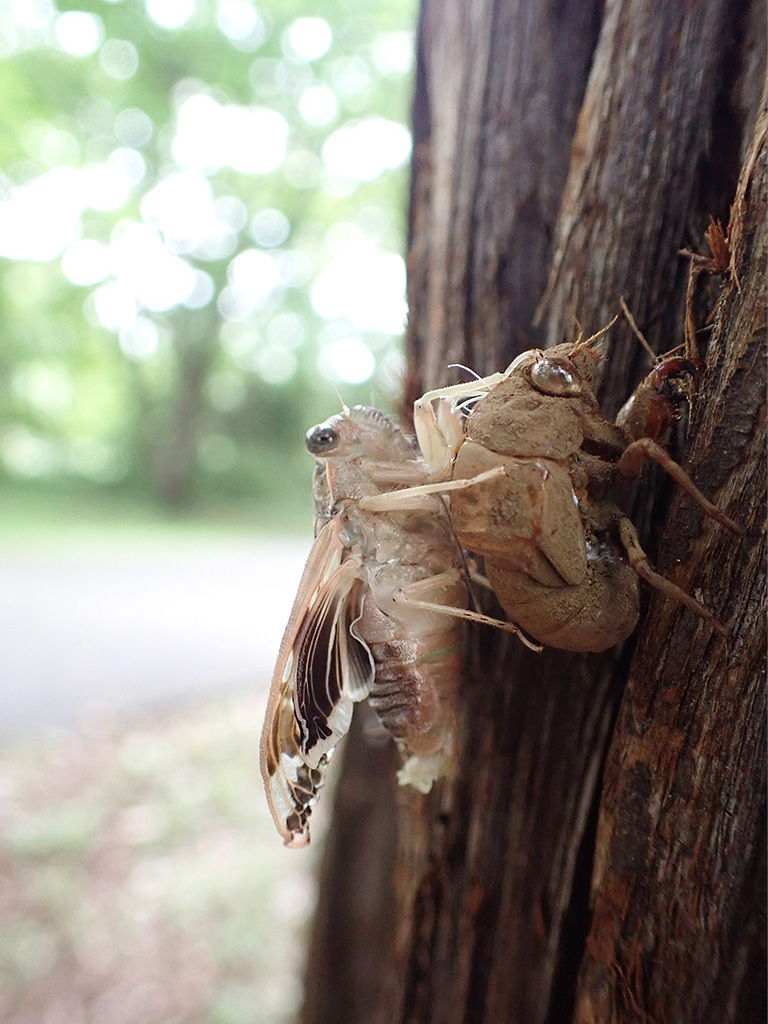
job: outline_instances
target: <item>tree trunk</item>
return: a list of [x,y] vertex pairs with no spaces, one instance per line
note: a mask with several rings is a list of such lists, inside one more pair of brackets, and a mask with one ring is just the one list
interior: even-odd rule
[[340,1021],[365,1022],[380,1004],[386,986],[382,968],[391,952],[395,921],[391,911],[394,899],[393,870],[395,847],[393,776],[398,768],[393,744],[382,737],[383,729],[375,730],[376,715],[364,705],[354,716],[344,749],[343,767],[335,789],[333,823],[323,853],[321,869],[322,881],[313,925],[305,983],[304,1018],[314,1024],[336,1024]]
[[[314,990],[325,987],[333,1015],[322,1017],[315,1003],[305,1022],[544,1024],[641,1021],[676,1024],[761,1020],[764,1012],[765,864],[764,526],[766,193],[764,87],[764,5],[759,2],[627,0],[557,4],[543,0],[424,0],[419,31],[409,258],[408,402],[426,388],[451,382],[449,363],[462,362],[482,374],[502,368],[522,349],[593,332],[612,319],[622,295],[656,350],[667,351],[684,339],[689,247],[702,251],[709,215],[728,221],[731,264],[723,278],[702,277],[693,308],[700,327],[717,300],[705,378],[693,408],[684,461],[695,481],[747,530],[741,539],[727,534],[655,473],[623,497],[642,539],[663,573],[711,607],[732,632],[727,643],[690,612],[654,592],[635,636],[602,656],[526,651],[514,638],[482,628],[468,631],[459,776],[424,797],[407,789],[397,792],[395,897],[382,885],[379,915],[395,925],[394,941],[380,959],[387,985],[362,1013],[350,1014],[327,962],[309,961]],[[603,408],[614,414],[649,366],[626,323],[614,327],[601,385]],[[388,828],[365,832],[365,858],[386,863]],[[360,856],[354,835],[345,850],[326,860],[327,878]],[[348,926],[349,913],[340,911],[334,924],[339,935]]]
[[179,512],[189,500],[193,481],[197,445],[204,416],[204,383],[212,365],[214,348],[209,342],[215,328],[212,312],[197,311],[192,315],[188,314],[178,317],[180,328],[174,343],[173,389],[165,404],[148,420],[152,434],[148,439],[152,455],[150,460],[153,490],[169,510]]

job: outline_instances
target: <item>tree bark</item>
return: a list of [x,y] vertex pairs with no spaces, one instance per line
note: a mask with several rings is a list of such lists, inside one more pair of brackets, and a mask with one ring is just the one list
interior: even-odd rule
[[757,1021],[765,1014],[765,841],[765,547],[765,340],[768,176],[766,172],[766,112],[760,117],[740,181],[728,232],[733,261],[718,306],[710,347],[708,393],[693,422],[691,460],[702,483],[725,496],[730,491],[748,536],[736,544],[721,531],[690,528],[690,503],[677,499],[669,516],[660,550],[661,565],[685,589],[702,588],[732,629],[730,644],[712,643],[671,602],[657,601],[641,629],[605,771],[592,888],[592,920],[579,982],[576,1019],[582,1024],[600,1021]]
[[393,777],[398,767],[393,744],[387,742],[373,712],[364,707],[354,717],[344,750],[342,768],[335,790],[332,827],[325,845],[320,871],[322,880],[308,951],[303,1018],[316,1024],[337,1024],[340,1020],[362,1024],[377,1017],[385,988],[385,973],[381,970],[392,950],[394,919],[392,912],[394,898],[393,873],[395,846]]
[[[694,1024],[761,1019],[763,1010],[765,853],[764,528],[766,179],[764,114],[759,114],[765,74],[763,5],[755,1],[611,0],[605,4],[510,0],[424,0],[419,31],[409,258],[408,402],[426,388],[452,382],[447,364],[460,361],[482,374],[502,368],[522,349],[599,329],[616,313],[622,295],[657,351],[667,351],[684,339],[688,261],[678,250],[702,247],[709,215],[729,221],[731,266],[724,279],[703,279],[695,307],[700,325],[721,288],[707,351],[707,373],[693,409],[684,462],[698,485],[746,528],[746,536],[733,539],[655,474],[623,498],[660,570],[712,608],[732,630],[727,643],[693,615],[654,592],[637,634],[603,656],[527,651],[513,638],[484,628],[468,631],[459,775],[426,796],[398,791],[395,902],[379,909],[396,923],[394,942],[381,964],[389,980],[381,999],[356,1018],[336,1001],[336,1017],[304,1019],[422,1024],[646,1021]],[[649,366],[626,324],[615,325],[600,389],[604,409],[614,413]],[[366,856],[375,859],[387,845],[369,838]]]

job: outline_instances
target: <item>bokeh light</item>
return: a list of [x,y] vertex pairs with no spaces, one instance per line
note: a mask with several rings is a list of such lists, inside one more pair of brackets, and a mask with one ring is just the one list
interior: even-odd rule
[[195,0],[145,0],[147,12],[156,24],[167,29],[178,29],[187,23],[195,12]]
[[74,56],[84,56],[92,53],[99,47],[104,35],[104,27],[100,18],[93,14],[81,11],[68,11],[56,17],[55,26],[55,37],[60,47],[68,53]]
[[332,41],[332,32],[330,26],[322,17],[303,17],[296,20],[287,31],[286,42],[286,49],[288,53],[312,62],[323,56],[328,50]]
[[343,125],[329,137],[323,146],[322,159],[327,169],[333,174],[361,181],[372,181],[387,170],[401,166],[409,158],[411,147],[410,133],[401,125],[376,116]]
[[369,348],[357,338],[351,337],[332,342],[322,349],[318,358],[318,369],[327,378],[353,384],[361,384],[370,379],[375,369],[375,359]]
[[119,39],[109,39],[102,46],[99,55],[100,65],[106,74],[119,81],[126,81],[135,75],[139,66],[139,58],[137,49],[130,41]]
[[[374,16],[354,30],[322,10],[297,17],[274,0],[255,7],[249,0],[145,0],[143,13],[115,0],[93,11],[59,11],[51,0],[15,0],[0,32],[0,53],[52,55],[82,83],[80,93],[40,93],[37,115],[19,124],[17,149],[0,178],[0,256],[12,262],[4,277],[11,309],[45,308],[57,326],[44,335],[74,352],[107,394],[126,390],[125,366],[142,366],[131,385],[157,424],[171,423],[174,389],[185,387],[186,347],[201,344],[208,378],[224,372],[244,378],[236,405],[212,399],[215,389],[197,388],[203,405],[195,422],[208,423],[209,436],[232,436],[238,456],[229,469],[243,466],[248,418],[231,418],[244,402],[262,404],[259,388],[287,393],[308,385],[320,419],[323,393],[332,398],[334,384],[387,386],[387,355],[402,333],[406,315],[402,245],[404,171],[412,144],[406,127],[413,34],[408,30],[377,31]],[[96,451],[111,451],[124,468],[140,456],[133,435],[144,430],[145,412],[130,414],[125,403],[111,403],[101,421],[88,413],[82,391],[75,389],[70,419],[59,419],[48,442],[35,425],[9,434],[14,467],[28,450],[36,474],[57,474],[79,465],[98,477]],[[221,475],[224,462],[209,445],[197,468]],[[19,319],[17,350],[22,361],[37,355]],[[41,269],[18,276],[11,269],[25,261]],[[401,205],[396,216],[376,214],[395,201]],[[153,464],[149,451],[140,473],[150,479]]]
[[[30,545],[35,577],[60,545],[70,570],[82,561],[58,523],[74,508],[72,530],[85,537],[96,522],[106,558],[86,582],[93,601],[80,629],[72,626],[73,589],[58,576],[29,611],[36,640],[45,605],[52,608],[55,639],[70,631],[73,642],[62,652],[38,640],[54,667],[53,700],[71,704],[90,683],[136,706],[144,663],[153,680],[169,666],[153,645],[160,620],[177,630],[174,650],[187,653],[203,622],[165,594],[125,551],[136,596],[121,604],[114,572],[122,530],[142,544],[161,523],[160,557],[183,562],[185,594],[199,588],[186,554],[212,532],[217,552],[259,530],[312,529],[308,496],[313,463],[301,443],[306,429],[347,403],[380,403],[395,395],[405,311],[404,262],[414,0],[368,0],[362,5],[294,5],[272,0],[97,0],[81,6],[58,0],[0,0],[4,130],[0,139],[0,362],[0,484],[6,517],[22,532],[53,510],[53,523],[42,547]],[[200,728],[139,724],[118,735],[98,712],[78,733],[56,733],[36,782],[26,775],[36,756],[6,757],[0,789],[0,853],[3,865],[0,1017],[22,1024],[143,1024],[154,1019],[286,1024],[300,1013],[301,936],[315,896],[302,854],[290,870],[259,792],[253,737],[264,713],[261,698],[200,711]],[[283,554],[269,571],[238,558],[233,572],[268,580],[264,612],[240,600],[247,645],[276,641],[289,609],[278,610],[274,591],[287,583]],[[131,651],[101,662],[97,651],[109,615]],[[232,644],[205,645],[220,673]],[[255,692],[250,645],[247,670],[229,673]],[[205,618],[233,618],[218,602]],[[195,686],[185,668],[179,693]],[[8,608],[20,607],[15,582]]]

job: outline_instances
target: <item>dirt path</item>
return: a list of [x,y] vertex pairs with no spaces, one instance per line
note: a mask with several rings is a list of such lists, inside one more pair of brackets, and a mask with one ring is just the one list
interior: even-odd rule
[[43,727],[73,724],[89,707],[128,710],[166,704],[192,696],[267,684],[310,541],[270,539],[174,540],[171,545],[133,543],[119,548],[82,544],[36,553],[0,553],[0,740],[34,732]]

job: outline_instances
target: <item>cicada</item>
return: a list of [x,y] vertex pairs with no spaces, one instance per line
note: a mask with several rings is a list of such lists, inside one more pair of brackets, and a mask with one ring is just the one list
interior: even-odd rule
[[[261,767],[271,813],[287,846],[300,847],[309,841],[309,816],[325,777],[329,757],[350,726],[354,704],[367,698],[402,753],[399,781],[428,793],[435,779],[454,771],[462,618],[492,621],[466,608],[469,600],[463,557],[442,498],[423,486],[429,475],[416,443],[392,420],[374,408],[356,406],[309,430],[306,447],[316,457],[315,492],[316,534],[280,648],[271,687],[261,745]],[[405,496],[392,506],[388,503],[397,493]]]
[[[486,576],[508,616],[545,645],[572,651],[602,651],[628,638],[639,619],[639,578],[691,609],[722,635],[726,632],[710,610],[652,569],[631,522],[602,491],[615,480],[638,477],[646,460],[656,460],[709,516],[736,534],[743,531],[703,495],[663,446],[664,437],[677,416],[686,385],[704,365],[682,357],[661,358],[613,423],[601,413],[595,391],[595,369],[605,353],[605,329],[591,338],[521,353],[503,373],[429,392],[416,402],[414,417],[419,440],[434,477],[445,478],[453,526],[463,547],[484,557]],[[446,433],[439,421],[443,403],[474,402],[461,434]]]

